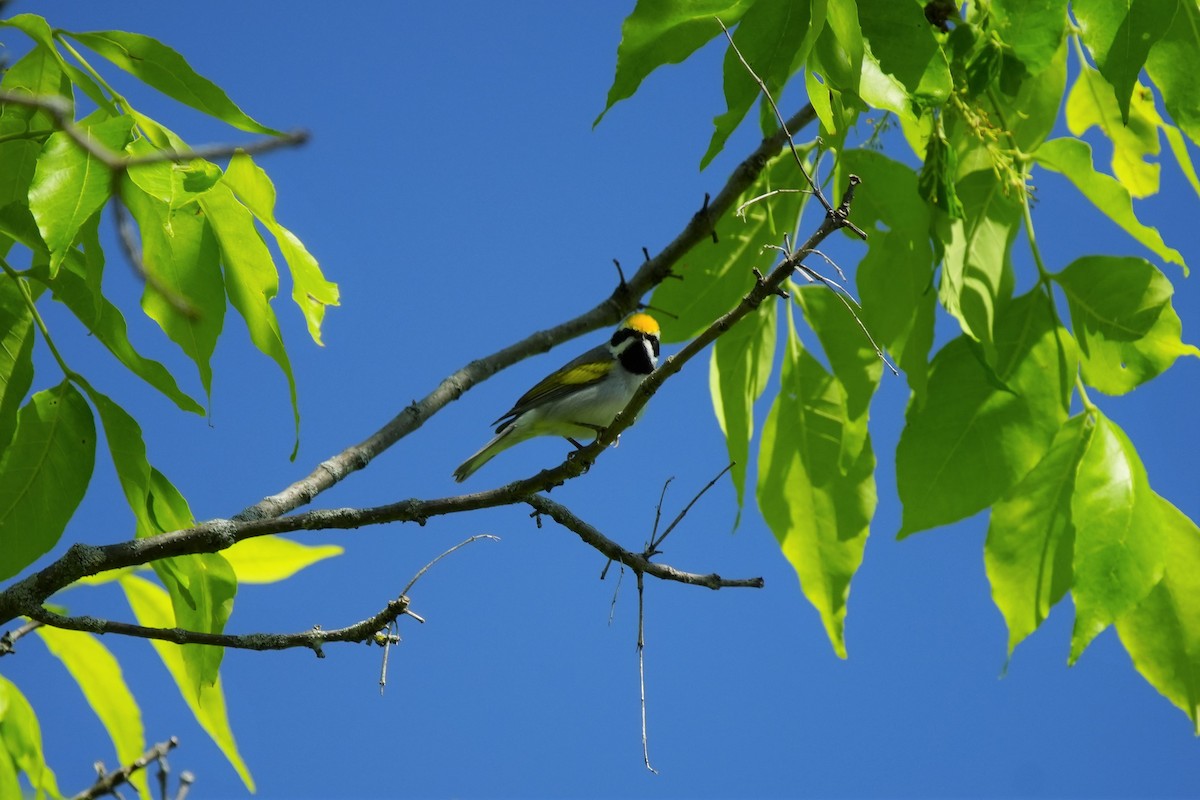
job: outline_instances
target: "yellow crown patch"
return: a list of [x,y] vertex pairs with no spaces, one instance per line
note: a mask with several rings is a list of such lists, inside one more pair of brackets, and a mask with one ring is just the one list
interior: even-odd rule
[[643,334],[655,336],[656,337],[660,335],[660,329],[656,320],[648,314],[642,313],[635,313],[629,317],[623,326]]

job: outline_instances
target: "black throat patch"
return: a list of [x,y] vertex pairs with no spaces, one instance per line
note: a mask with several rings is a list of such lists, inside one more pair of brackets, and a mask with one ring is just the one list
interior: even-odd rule
[[659,353],[659,343],[657,339],[631,330],[622,330],[613,335],[611,345],[618,350],[618,358],[625,369],[634,374],[643,375],[651,373],[655,366],[655,360]]

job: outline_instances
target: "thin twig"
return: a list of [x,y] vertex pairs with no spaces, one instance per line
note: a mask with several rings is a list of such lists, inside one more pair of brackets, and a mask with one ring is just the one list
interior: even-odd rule
[[401,592],[401,596],[406,596],[415,583],[433,566],[442,559],[459,549],[476,541],[483,539],[495,541],[500,541],[500,537],[489,534],[479,534],[472,536],[448,549],[436,557],[419,570]]
[[644,631],[644,584],[643,575],[639,572],[637,576],[637,586],[639,602],[638,615],[637,649],[639,666],[642,742],[645,767],[655,775],[659,772],[651,766],[648,753],[648,745],[644,655],[645,646]]
[[127,782],[132,774],[146,767],[150,762],[164,757],[168,752],[179,744],[178,738],[173,736],[169,740],[157,744],[133,762],[113,772],[101,775],[92,786],[74,796],[71,800],[90,800],[108,794],[115,794],[116,789]]
[[31,620],[11,631],[7,631],[0,636],[0,657],[11,654],[15,652],[15,644],[19,639],[41,626],[43,624],[35,620]]
[[[735,462],[731,462],[707,483],[679,513],[664,531],[662,535],[656,539],[652,538],[645,554],[648,558],[659,553],[659,547],[667,537],[682,520],[696,502],[728,472],[733,468]],[[657,516],[656,514],[655,530],[657,530]]]

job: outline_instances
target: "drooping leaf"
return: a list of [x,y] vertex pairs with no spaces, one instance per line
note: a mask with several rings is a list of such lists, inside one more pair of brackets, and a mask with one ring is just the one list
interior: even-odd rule
[[[223,691],[219,677],[212,685],[200,685],[198,695],[194,688],[180,646],[152,639],[153,645],[179,687],[184,700],[192,711],[197,721],[209,735],[236,771],[249,791],[254,792],[254,782],[238,751],[228,719]],[[135,575],[125,575],[119,582],[139,624],[152,627],[174,627],[175,621],[171,601],[166,592],[152,583]]]
[[[57,132],[48,138],[38,158],[34,176],[29,189],[29,205],[50,255],[50,276],[55,276],[83,224],[101,208],[112,192],[112,172],[103,161],[86,151],[65,132]],[[133,120],[126,115],[101,121],[81,128],[81,134],[116,156],[123,150],[131,135]]]
[[1200,144],[1200,85],[1195,78],[1195,64],[1200,63],[1200,6],[1192,0],[1179,0],[1169,28],[1151,48],[1146,60],[1146,70],[1154,84],[1162,94],[1165,107],[1175,122],[1195,144]]
[[717,420],[726,441],[732,467],[730,473],[737,495],[738,516],[734,527],[740,521],[754,420],[753,404],[763,393],[770,375],[776,347],[776,304],[767,301],[717,340],[713,347],[709,373],[710,391]]
[[[845,390],[802,346],[793,328],[790,333],[781,376],[781,388],[764,425],[759,456],[757,499],[764,518],[798,576],[805,596],[820,613],[825,630],[838,657],[846,658],[844,623],[851,578],[860,564],[877,498],[873,473],[876,460],[868,437],[850,429],[866,423],[848,419]],[[863,441],[856,457],[845,472],[839,467],[847,435]]]
[[58,541],[85,492],[92,473],[96,440],[92,413],[85,400],[68,380],[56,387],[36,393],[19,412],[14,438],[0,457],[0,578],[12,577],[52,548]]
[[280,135],[278,131],[261,124],[243,112],[220,87],[198,74],[179,53],[153,38],[140,34],[122,31],[97,31],[93,32],[64,33],[152,87],[181,103],[221,120],[238,129],[253,133]]
[[[58,62],[59,67],[69,79],[69,83],[81,89],[96,106],[114,117],[118,112],[113,102],[100,88],[90,74],[62,56],[58,49],[53,30],[43,17],[27,13],[14,15],[6,19],[0,19],[0,26],[7,26],[20,30],[36,42],[44,53]],[[69,85],[57,94],[68,102],[69,107],[73,105],[73,99]]]
[[1090,202],[1144,246],[1166,261],[1179,264],[1187,274],[1187,267],[1180,253],[1164,243],[1157,229],[1142,224],[1135,216],[1129,191],[1115,179],[1094,170],[1090,146],[1086,142],[1067,137],[1047,141],[1033,154],[1037,163],[1068,178]]
[[743,57],[773,97],[777,96],[793,70],[793,65],[802,63],[815,37],[811,0],[757,0],[744,14],[733,34],[733,40],[741,56],[732,47],[727,49],[724,64],[724,93],[727,110],[714,119],[714,131],[707,150],[701,161],[702,170],[723,148],[725,143],[760,94],[760,87],[742,62]]
[[33,343],[35,338],[32,314],[23,296],[23,289],[16,280],[3,273],[0,277],[0,454],[6,449],[14,433],[18,411],[32,383],[34,371],[32,356]]
[[[118,661],[99,639],[88,633],[43,626],[35,631],[52,654],[59,659],[83,692],[88,705],[101,721],[113,743],[118,763],[123,765],[134,763],[145,751],[146,745],[140,710],[124,678]],[[149,800],[150,796],[145,770],[140,770],[130,775],[130,780],[144,800]]]
[[1152,46],[1166,33],[1176,13],[1179,0],[1125,0],[1119,3],[1108,0],[1073,0],[1072,9],[1081,27],[1083,41],[1091,51],[1102,76],[1110,87],[1108,92],[1117,105],[1123,122],[1128,123],[1130,115],[1130,99],[1136,82]]
[[225,270],[225,287],[231,303],[245,321],[252,341],[258,349],[277,363],[287,379],[296,430],[296,439],[291,455],[294,460],[299,447],[299,431],[300,419],[294,376],[274,311],[269,303],[278,293],[278,275],[270,253],[254,224],[252,214],[236,199],[229,186],[219,183],[199,198],[198,202],[205,213],[218,241]]
[[1067,0],[994,0],[989,6],[995,20],[995,31],[1025,68],[1028,75],[1035,75],[1041,72],[1049,65],[1065,34],[1067,22]]
[[274,215],[275,189],[267,174],[246,154],[238,153],[232,157],[224,176],[224,181],[253,214],[273,235],[291,272],[293,287],[292,298],[304,315],[310,336],[321,346],[321,325],[327,306],[339,305],[339,294],[337,285],[325,279],[315,258],[308,251],[298,237],[277,222]]
[[765,170],[761,179],[738,199],[741,203],[774,190],[794,190],[753,204],[746,209],[744,221],[731,212],[717,221],[718,243],[706,239],[698,243],[680,260],[677,272],[680,278],[664,280],[654,291],[650,304],[669,312],[662,320],[662,340],[667,343],[690,339],[735,305],[754,284],[753,268],[767,273],[774,256],[761,250],[764,243],[781,242],[785,234],[793,232],[799,212],[808,195],[796,191],[804,188],[804,181],[789,151],[776,158]]
[[908,167],[871,150],[847,150],[839,160],[837,184],[844,187],[850,173],[858,175],[871,190],[856,195],[852,216],[854,222],[868,232],[868,252],[858,266],[856,278],[863,317],[868,329],[879,344],[892,354],[918,398],[923,398],[928,374],[928,355],[933,339],[935,295],[930,289],[933,276],[933,255],[928,236],[929,212],[918,191],[916,174]]
[[1153,113],[1153,96],[1138,83],[1132,98],[1132,107],[1128,101],[1125,110],[1119,109],[1109,87],[1098,72],[1089,67],[1083,67],[1068,97],[1065,117],[1072,135],[1081,136],[1093,125],[1100,128],[1113,145],[1112,169],[1114,175],[1135,199],[1145,197],[1158,193],[1160,166],[1157,162],[1146,162],[1147,156],[1157,156],[1160,150],[1158,128],[1148,112]]
[[1150,684],[1190,717],[1195,732],[1200,736],[1200,529],[1185,515],[1167,501],[1156,495],[1159,523],[1162,527],[1164,572],[1162,579],[1137,606],[1116,620],[1117,631],[1136,668]]
[[1075,530],[1071,515],[1071,506],[1079,462],[1091,439],[1095,424],[1088,416],[1081,414],[1070,419],[1058,433],[1040,462],[1018,483],[993,505],[984,552],[985,563],[994,601],[1004,617],[1009,631],[1008,652],[1010,657],[1018,644],[1037,629],[1071,586]]
[[[5,167],[0,172],[0,208],[14,201],[27,202],[29,192],[42,142],[56,127],[49,112],[15,103],[0,103],[0,163]],[[45,47],[37,46],[6,70],[0,80],[0,87],[7,92],[35,97],[58,97],[70,108],[71,94],[70,83],[57,59]]]
[[138,223],[146,269],[170,290],[186,300],[195,313],[189,315],[149,285],[142,295],[142,308],[196,365],[206,397],[211,398],[212,373],[210,361],[223,326],[226,307],[225,288],[219,264],[219,248],[207,219],[193,206],[174,210],[166,203],[150,196],[127,180],[122,185],[122,200]]
[[1167,369],[1181,355],[1200,356],[1200,350],[1181,341],[1181,322],[1170,304],[1173,288],[1169,280],[1153,265],[1141,258],[1106,256],[1088,256],[1075,261],[1053,277],[1063,288],[1068,300],[1075,336],[1079,345],[1082,373],[1086,383],[1108,394],[1124,394]]
[[[948,60],[918,4],[885,0],[858,0],[858,17],[861,22],[863,35],[883,71],[895,77],[918,103],[936,105],[944,102],[952,89],[952,79]],[[904,31],[906,35],[898,36],[896,31]]]
[[290,577],[301,570],[327,558],[340,555],[344,549],[336,545],[305,545],[277,535],[268,535],[242,540],[221,553],[235,573],[239,582],[261,584],[278,582]]
[[1164,575],[1164,536],[1158,497],[1151,491],[1144,468],[1131,442],[1116,424],[1096,412],[1096,428],[1079,464],[1071,511],[1075,526],[1074,579],[1072,590],[1076,613],[1069,661],[1074,663],[1094,637],[1144,599]]
[[1003,306],[996,318],[996,374],[990,377],[968,338],[962,335],[945,345],[932,360],[927,397],[922,407],[911,402],[896,453],[897,487],[904,508],[900,537],[968,517],[997,501],[1040,462],[1066,418],[1076,367],[1075,347],[1067,332],[1055,324],[1048,296],[1035,289]]
[[[218,553],[205,553],[161,559],[151,564],[168,592],[174,612],[175,625],[184,629],[217,634],[222,633],[232,609],[237,590],[237,578],[228,562]],[[185,644],[180,649],[189,680],[189,689],[197,701],[203,700],[205,688],[216,684],[224,652],[222,647],[199,644]],[[152,480],[165,481],[160,473],[154,472]]]
[[10,791],[16,784],[16,771],[23,772],[39,798],[45,794],[53,798],[61,797],[54,774],[45,761],[40,727],[31,705],[13,682],[0,675],[0,763],[0,789],[6,792],[3,796],[16,798],[23,796],[19,788],[15,794]]
[[717,17],[728,27],[732,27],[752,4],[754,0],[639,0],[633,11],[624,21],[613,83],[609,90],[605,107],[593,123],[593,128],[617,102],[633,95],[644,79],[659,66],[681,62],[706,43],[722,34],[716,22]]

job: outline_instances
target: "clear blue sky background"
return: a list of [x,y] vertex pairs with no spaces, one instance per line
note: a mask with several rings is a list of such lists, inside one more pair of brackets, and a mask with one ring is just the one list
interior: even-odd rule
[[[520,508],[299,538],[345,545],[348,552],[279,586],[243,587],[229,628],[233,633],[343,626],[375,612],[431,557],[473,533],[496,534],[437,565],[412,593],[426,626],[405,623],[385,696],[378,695],[379,649],[342,644],[319,661],[306,651],[226,654],[224,677],[234,731],[263,797],[1193,796],[1200,792],[1200,748],[1185,717],[1136,674],[1111,630],[1068,670],[1069,601],[1018,651],[1004,678],[1006,628],[991,601],[981,557],[986,515],[899,542],[893,458],[907,395],[902,379],[886,378],[873,407],[880,504],[848,608],[849,661],[839,661],[755,509],[733,535],[734,496],[727,482],[707,496],[669,542],[664,560],[684,569],[766,577],[766,589],[716,591],[652,582],[647,586],[647,688],[652,775],[641,765],[634,581],[627,574],[609,624],[616,569],[601,583],[602,557],[550,522],[539,530]],[[307,473],[319,461],[372,432],[455,367],[586,309],[614,287],[613,257],[630,267],[668,242],[760,136],[747,125],[705,174],[696,169],[721,103],[719,47],[657,75],[592,130],[612,76],[621,22],[633,3],[100,3],[18,2],[7,10],[43,13],[59,28],[136,30],[168,42],[265,124],[311,129],[311,145],[263,159],[279,190],[278,218],[301,236],[342,290],[343,305],[327,316],[325,349],[313,347],[285,293],[277,302],[299,383],[304,439],[295,464],[285,382],[231,314],[216,356],[212,422],[184,415],[111,364],[106,353],[53,310],[50,320],[69,361],[142,420],[152,461],[185,492],[198,519],[227,516]],[[672,514],[727,462],[710,407],[705,359],[698,359],[656,396],[639,424],[584,477],[552,495],[629,548],[642,547],[664,479],[674,476],[665,511]],[[479,387],[318,502],[320,507],[369,505],[456,493],[450,470],[488,437],[487,424],[543,373],[604,338],[600,332],[524,363]],[[1136,442],[1155,489],[1194,518],[1200,517],[1195,401],[1200,365],[1189,359],[1130,398],[1095,398]],[[32,699],[64,791],[89,784],[93,760],[114,761],[109,742],[60,665],[31,639],[2,668]],[[148,738],[181,737],[171,765],[198,774],[193,797],[243,797],[240,781],[193,721],[149,643],[108,638],[140,700]],[[1055,177],[1040,173],[1035,221],[1052,270],[1090,252],[1142,253]],[[105,543],[129,537],[133,523],[102,449],[92,489],[63,540]],[[104,288],[128,314],[134,341],[201,392],[192,368],[136,309],[139,289],[113,249]],[[1162,195],[1138,208],[1197,265],[1197,198],[1169,168]],[[547,439],[504,454],[466,485],[483,489],[559,461],[565,446]],[[194,143],[246,140],[190,112],[158,104],[113,70],[132,98]],[[74,612],[129,618],[112,587],[64,597]],[[1198,341],[1200,292],[1169,266],[1187,339]],[[849,270],[863,251],[847,239],[830,249]],[[1031,263],[1022,239],[1015,256],[1026,285]]]

